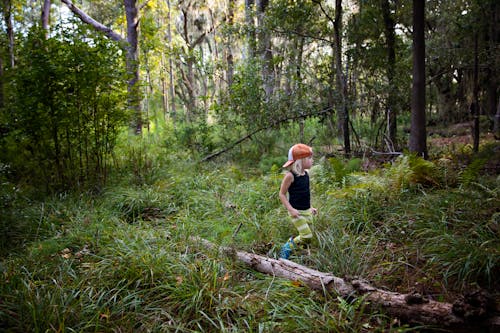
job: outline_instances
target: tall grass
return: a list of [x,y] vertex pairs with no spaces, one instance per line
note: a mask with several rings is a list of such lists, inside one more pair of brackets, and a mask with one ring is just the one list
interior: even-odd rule
[[[379,313],[368,312],[362,299],[347,300],[311,291],[298,283],[264,275],[193,242],[190,237],[194,235],[243,250],[275,256],[281,245],[294,231],[277,196],[282,176],[269,164],[270,172],[262,173],[263,164],[253,169],[241,169],[235,163],[195,165],[181,156],[162,155],[166,148],[158,145],[151,152],[144,144],[139,168],[121,169],[127,171],[99,193],[69,194],[36,201],[16,194],[2,210],[10,213],[6,225],[17,233],[18,242],[14,248],[5,243],[0,270],[0,330],[12,332],[270,332],[398,332],[419,330],[394,324],[393,320]],[[439,299],[447,299],[447,291],[460,292],[474,284],[493,289],[499,272],[498,195],[498,179],[476,176],[469,182],[456,187],[447,187],[438,168],[431,162],[405,157],[372,172],[361,172],[358,161],[319,161],[312,173],[313,204],[320,209],[314,224],[315,238],[308,248],[293,253],[292,260],[341,277],[361,276],[377,285],[403,292],[416,289]],[[14,221],[27,228],[14,228]]]

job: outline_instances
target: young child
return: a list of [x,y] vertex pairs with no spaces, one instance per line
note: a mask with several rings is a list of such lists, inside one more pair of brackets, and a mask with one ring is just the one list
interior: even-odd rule
[[299,143],[291,147],[288,153],[288,161],[282,166],[288,169],[282,181],[279,194],[279,198],[287,210],[293,224],[298,231],[299,235],[291,238],[285,243],[280,252],[280,258],[288,259],[293,249],[297,247],[299,244],[309,242],[313,236],[309,224],[312,220],[312,216],[317,214],[317,209],[312,207],[310,203],[310,190],[309,175],[306,170],[311,168],[313,161],[313,153],[312,148],[307,145]]

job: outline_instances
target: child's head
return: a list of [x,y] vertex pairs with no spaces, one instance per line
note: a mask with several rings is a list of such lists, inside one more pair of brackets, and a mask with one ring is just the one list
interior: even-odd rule
[[312,162],[311,157],[312,159],[313,152],[311,147],[307,145],[299,143],[293,146],[289,149],[288,156],[288,161],[282,167],[287,168],[295,173],[300,174],[306,169],[311,167]]

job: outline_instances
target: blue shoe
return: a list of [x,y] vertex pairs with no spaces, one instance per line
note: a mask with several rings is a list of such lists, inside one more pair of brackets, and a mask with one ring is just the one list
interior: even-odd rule
[[279,258],[287,259],[289,258],[292,251],[293,247],[295,247],[295,242],[294,244],[293,238],[290,238],[283,246],[280,252]]

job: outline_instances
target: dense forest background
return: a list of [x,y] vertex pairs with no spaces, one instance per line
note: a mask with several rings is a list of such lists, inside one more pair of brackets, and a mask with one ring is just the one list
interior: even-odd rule
[[[498,131],[498,6],[495,1],[435,1],[422,6],[421,24],[415,25],[410,1],[125,1],[81,1],[75,4],[66,1],[3,1],[1,64],[2,92],[0,96],[3,161],[17,175],[45,181],[45,186],[60,188],[104,179],[111,163],[110,159],[121,125],[128,123],[134,133],[171,132],[186,147],[202,157],[258,133],[275,131],[290,124],[299,124],[299,133],[289,141],[307,141],[313,139],[305,135],[305,120],[311,118],[318,122],[317,145],[339,146],[346,155],[368,151],[399,152],[405,149],[427,155],[427,136],[437,133],[425,127],[471,122],[475,152],[478,148],[479,133]],[[274,142],[266,139],[261,150],[270,150]]]
[[229,259],[193,245],[188,236],[198,235],[218,243],[273,257],[293,228],[285,224],[277,197],[283,163],[289,146],[300,141],[314,146],[313,197],[321,212],[316,225],[316,239],[307,253],[298,254],[292,260],[341,277],[362,276],[376,284],[399,292],[416,292],[436,300],[452,302],[473,289],[487,290],[498,305],[500,264],[499,177],[500,100],[499,81],[500,4],[493,0],[396,1],[392,0],[147,0],[139,1],[1,0],[0,71],[0,176],[1,254],[0,331],[252,331],[309,332],[312,324],[323,332],[410,331],[422,328],[365,308],[362,298],[354,301],[304,290],[299,284],[287,284],[242,268]]

